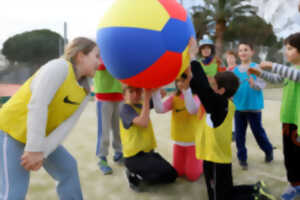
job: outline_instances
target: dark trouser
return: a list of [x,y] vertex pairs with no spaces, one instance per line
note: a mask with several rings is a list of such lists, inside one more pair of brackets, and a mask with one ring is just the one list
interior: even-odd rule
[[242,161],[246,161],[247,159],[247,149],[245,144],[246,142],[246,131],[248,123],[250,124],[250,127],[258,145],[264,151],[266,155],[270,155],[273,153],[273,149],[272,145],[269,140],[263,127],[262,128],[261,112],[244,112],[236,111],[235,114],[235,125],[236,139],[237,155],[239,160]]
[[146,153],[144,152],[140,152],[136,155],[125,159],[125,165],[128,170],[133,173],[137,174],[142,177],[145,182],[149,184],[153,184],[168,183],[174,182],[178,176],[176,170],[164,159],[157,153],[153,152]]
[[254,200],[254,195],[256,192],[254,188],[254,185],[247,185],[233,186],[232,169],[232,165],[230,164],[223,164],[215,163],[207,161],[204,161],[204,171],[207,188],[209,199],[210,200]]
[[300,185],[300,163],[298,159],[297,159],[300,155],[300,142],[297,141],[297,135],[298,137],[297,130],[297,126],[293,124],[283,124],[283,131],[282,129],[283,135],[283,140],[284,160],[285,166],[286,168],[288,181],[294,186]]

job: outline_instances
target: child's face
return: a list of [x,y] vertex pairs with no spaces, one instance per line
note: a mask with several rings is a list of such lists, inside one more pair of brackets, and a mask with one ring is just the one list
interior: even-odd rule
[[300,54],[297,49],[297,48],[294,47],[288,44],[285,47],[285,55],[287,59],[287,61],[293,64],[299,64],[300,62]]
[[143,92],[142,88],[127,88],[125,91],[124,97],[127,103],[137,104],[140,103],[140,102],[142,98],[142,90]]
[[235,56],[231,54],[227,54],[226,57],[226,61],[228,65],[228,66],[232,66],[236,65],[236,60]]
[[177,81],[175,82],[176,86],[178,89],[178,90],[182,91],[183,87],[184,89],[185,83],[185,79],[181,78],[175,80]]
[[211,47],[207,45],[204,46],[200,49],[201,53],[201,54],[203,57],[207,57],[211,56]]
[[238,55],[241,61],[242,62],[246,62],[251,61],[252,55],[253,57],[254,52],[249,45],[244,44],[240,44],[238,48]]

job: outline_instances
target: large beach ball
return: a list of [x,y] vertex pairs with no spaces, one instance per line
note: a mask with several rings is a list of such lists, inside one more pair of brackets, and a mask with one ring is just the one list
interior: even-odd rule
[[188,43],[191,36],[195,36],[195,33],[192,22],[184,8],[174,0],[116,0],[110,9],[104,15],[99,25],[97,33],[97,42],[100,49],[101,57],[108,71],[116,78],[124,83],[135,87],[150,88],[156,88],[167,84],[173,81],[177,77],[189,66]]

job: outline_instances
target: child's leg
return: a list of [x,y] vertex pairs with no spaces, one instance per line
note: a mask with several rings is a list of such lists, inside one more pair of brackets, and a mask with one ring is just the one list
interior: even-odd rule
[[102,102],[101,110],[102,126],[102,134],[100,138],[100,146],[99,157],[105,157],[108,155],[109,151],[110,137],[109,133],[111,128],[112,120],[113,106],[111,102],[104,102],[106,101]]
[[247,123],[247,119],[246,117],[247,113],[237,111],[236,110],[234,119],[235,123],[236,141],[237,153],[238,159],[241,161],[247,161],[247,151],[245,143],[246,143],[246,135]]
[[167,183],[171,183],[175,181],[178,176],[177,172],[176,171],[169,162],[164,159],[161,155],[155,152],[149,152],[150,156],[148,161],[149,169],[149,174],[147,174],[148,183],[153,184]]
[[0,130],[0,199],[11,200],[21,199],[25,199],[26,194],[28,189],[29,181],[29,172],[24,169],[20,164],[22,155],[24,151],[24,144],[21,143],[15,140]]
[[297,126],[293,124],[283,124],[283,143],[284,157],[284,161],[287,172],[287,177],[292,186],[299,186],[300,184],[300,166],[299,161],[295,158],[299,157],[300,153],[300,142],[296,140],[298,135],[297,132]]
[[225,200],[232,199],[233,193],[232,194],[233,186],[232,169],[232,165],[230,164],[222,164],[214,163],[213,172],[214,170],[215,189],[216,200]]
[[143,181],[150,184],[169,183],[174,182],[178,176],[176,170],[165,160],[157,153],[151,152],[147,153],[141,152],[140,153],[133,157],[125,159],[125,166],[132,172],[142,177]]
[[119,128],[120,121],[119,123],[120,117],[120,112],[119,108],[120,102],[113,102],[112,104],[113,108],[112,119],[112,128],[113,138],[112,145],[115,151],[120,153],[122,152],[122,148],[120,136],[120,126]]
[[200,176],[203,172],[203,161],[196,158],[195,150],[195,146],[194,145],[192,146],[184,147],[186,148],[185,155],[186,159],[185,166],[185,173],[188,180],[192,181],[196,181]]
[[178,174],[178,176],[183,176],[185,173],[185,165],[186,159],[185,161],[185,156],[184,151],[185,153],[184,147],[180,146],[181,145],[174,144],[173,147],[173,166],[176,170]]
[[213,163],[208,161],[203,160],[205,161],[203,161],[203,166],[205,178],[206,185],[207,187],[208,199],[210,200],[214,200],[214,184],[213,167]]
[[268,156],[273,154],[273,149],[272,145],[269,140],[265,131],[263,127],[262,128],[261,112],[251,112],[248,114],[248,118],[250,125],[251,129],[260,148],[265,152],[266,156]]
[[59,199],[64,199],[81,200],[83,199],[79,178],[76,160],[73,157],[63,146],[59,146],[54,152],[49,155],[47,159],[44,160],[44,162],[43,166],[48,173],[56,180],[58,181],[57,188],[57,192],[59,196]]
[[102,108],[101,110],[102,106],[102,102],[97,100],[96,104],[97,106],[97,114],[98,130],[97,142],[96,151],[96,155],[99,156],[100,152],[101,141],[102,131]]
[[208,192],[209,200],[225,200],[232,199],[232,193],[233,185],[231,168],[231,164],[219,164],[207,161],[203,162],[205,178]]

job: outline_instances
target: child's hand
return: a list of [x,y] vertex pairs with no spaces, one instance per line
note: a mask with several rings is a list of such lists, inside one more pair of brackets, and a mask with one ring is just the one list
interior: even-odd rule
[[192,79],[193,75],[192,76],[191,66],[189,66],[184,72],[186,75],[187,73],[187,79],[190,81]]
[[43,152],[29,152],[25,151],[22,156],[21,159],[21,165],[28,171],[32,170],[35,171],[39,170],[41,167],[43,163]]
[[259,64],[261,65],[259,65],[261,69],[266,70],[271,70],[272,68],[273,63],[268,61],[264,61]]
[[184,80],[182,85],[182,89],[185,90],[187,90],[190,86],[190,79],[188,78]]
[[189,41],[189,55],[191,60],[195,59],[197,55],[199,50],[196,39],[193,37],[191,37]]
[[257,76],[260,76],[261,75],[261,71],[260,71],[256,68],[249,68],[248,70],[248,74],[253,74]]
[[249,83],[251,88],[255,87],[254,86],[254,80],[252,76],[250,76],[250,78],[248,80]]
[[167,94],[166,90],[164,89],[160,89],[160,93],[162,98],[164,98]]
[[153,89],[148,89],[144,88],[144,96],[145,100],[150,100],[150,97],[151,99]]

